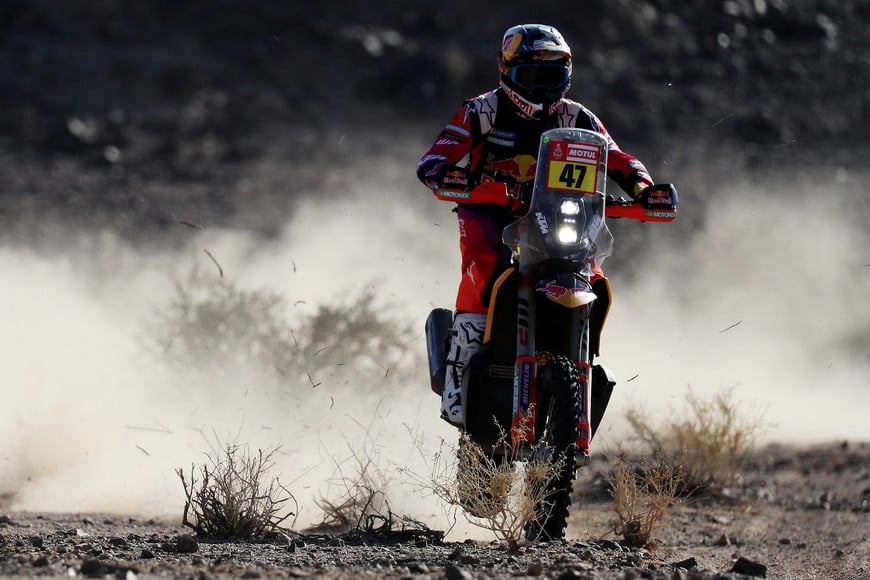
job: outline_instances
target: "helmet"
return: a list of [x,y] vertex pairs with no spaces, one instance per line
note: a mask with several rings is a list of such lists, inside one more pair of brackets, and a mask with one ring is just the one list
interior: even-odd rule
[[570,48],[558,30],[552,26],[536,24],[525,24],[509,28],[504,34],[499,56],[500,85],[507,95],[520,112],[531,118],[544,118],[553,112],[557,103],[566,93],[570,86],[572,67]]

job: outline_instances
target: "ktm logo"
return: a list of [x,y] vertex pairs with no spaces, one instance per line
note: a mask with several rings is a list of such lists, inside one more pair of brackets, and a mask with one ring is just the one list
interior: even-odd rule
[[484,167],[484,171],[498,172],[504,176],[513,178],[516,183],[525,183],[534,179],[537,165],[536,158],[530,155],[522,154],[507,159],[497,160],[489,159],[487,163]]

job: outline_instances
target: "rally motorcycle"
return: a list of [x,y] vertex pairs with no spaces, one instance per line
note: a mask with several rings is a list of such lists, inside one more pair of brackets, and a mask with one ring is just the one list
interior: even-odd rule
[[[504,229],[502,240],[512,251],[511,265],[496,279],[491,294],[482,349],[467,364],[462,384],[462,399],[466,407],[465,440],[480,446],[491,458],[518,461],[540,458],[559,466],[559,474],[549,482],[544,501],[536,509],[536,518],[525,527],[526,537],[532,541],[562,538],[566,527],[571,490],[577,468],[588,464],[590,443],[602,419],[616,381],[608,369],[592,362],[611,300],[609,281],[601,276],[593,281],[593,268],[611,254],[613,239],[604,218],[629,218],[641,221],[668,222],[676,218],[677,190],[670,184],[649,187],[643,204],[606,196],[607,140],[602,134],[584,129],[558,127],[541,135],[534,183],[527,213]],[[425,324],[432,391],[443,392],[453,312],[442,307],[432,311]],[[512,203],[504,183],[487,182],[469,191],[436,190],[439,199],[461,203]]]

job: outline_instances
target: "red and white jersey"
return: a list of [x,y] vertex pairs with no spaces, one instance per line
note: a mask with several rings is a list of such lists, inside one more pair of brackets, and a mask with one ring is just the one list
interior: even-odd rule
[[436,174],[440,165],[458,165],[464,161],[478,184],[492,180],[506,183],[514,195],[526,200],[535,174],[540,136],[545,131],[553,128],[574,127],[592,130],[603,134],[608,141],[607,174],[627,193],[632,197],[639,188],[654,183],[645,166],[635,157],[621,150],[598,117],[580,103],[567,99],[561,99],[550,117],[541,120],[531,119],[519,113],[502,89],[496,89],[466,101],[453,116],[418,164],[417,175],[428,186],[427,177]]

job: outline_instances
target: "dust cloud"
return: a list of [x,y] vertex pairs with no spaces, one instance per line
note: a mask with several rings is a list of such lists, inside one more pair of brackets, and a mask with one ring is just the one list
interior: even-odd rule
[[[715,393],[730,390],[746,421],[760,424],[760,440],[803,443],[845,439],[867,440],[870,433],[863,411],[870,402],[870,264],[870,235],[867,200],[827,186],[801,191],[719,191],[705,218],[706,227],[684,239],[656,240],[656,251],[643,259],[644,268],[636,282],[621,284],[616,274],[614,303],[604,338],[605,359],[621,376],[613,410],[618,414],[630,406],[653,411],[652,416],[665,420],[687,410],[683,400],[689,391],[707,400]],[[612,438],[619,438],[619,423],[611,420]]]
[[[404,467],[425,478],[439,444],[455,442],[455,432],[437,419],[438,401],[429,389],[422,327],[429,308],[453,304],[458,268],[455,215],[420,191],[357,187],[351,195],[307,205],[294,214],[280,236],[266,242],[247,232],[210,230],[194,232],[183,251],[142,251],[108,235],[100,239],[100,260],[83,255],[48,255],[13,249],[0,249],[0,288],[3,409],[0,424],[0,496],[8,509],[115,512],[179,518],[184,495],[175,470],[201,464],[215,434],[265,448],[280,445],[279,474],[301,505],[298,527],[320,520],[315,498],[341,492],[333,476],[354,471],[354,458],[362,454],[379,462],[382,476],[390,482],[390,509],[428,521],[449,516],[399,470]],[[611,270],[616,296],[604,337],[604,360],[622,379],[605,422],[603,440],[615,440],[624,430],[622,412],[632,404],[648,409],[656,417],[679,411],[687,388],[703,396],[729,387],[750,413],[762,410],[768,440],[804,442],[870,437],[863,414],[868,407],[870,296],[867,214],[840,207],[833,196],[803,195],[784,207],[781,194],[764,197],[731,192],[706,220],[707,227],[686,237],[664,236],[630,278]],[[224,276],[244,288],[269,288],[286,297],[292,317],[314,312],[319,304],[339,302],[361,288],[373,288],[380,303],[421,330],[410,348],[417,364],[410,379],[371,369],[300,378],[292,388],[274,390],[256,373],[209,382],[165,368],[141,343],[150,318],[171,300],[174,280],[192,267],[219,277],[218,264]]]

